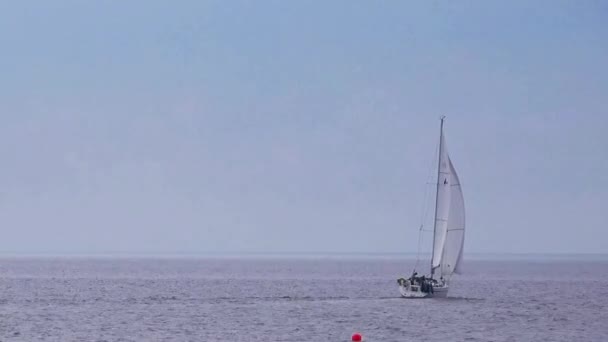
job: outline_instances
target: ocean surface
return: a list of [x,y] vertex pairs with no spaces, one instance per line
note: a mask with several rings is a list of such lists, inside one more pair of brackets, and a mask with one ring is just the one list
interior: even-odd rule
[[600,258],[520,258],[509,260],[475,258],[466,262],[464,275],[454,278],[448,299],[400,299],[395,279],[409,274],[415,261],[392,256],[319,256],[257,257],[92,258],[82,257],[0,257],[0,341],[295,341],[349,341],[352,332],[362,332],[366,341],[608,341],[608,260]]

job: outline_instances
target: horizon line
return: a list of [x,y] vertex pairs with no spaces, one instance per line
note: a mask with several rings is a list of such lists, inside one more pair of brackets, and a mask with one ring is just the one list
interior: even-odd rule
[[[296,251],[183,251],[179,252],[171,251],[103,251],[99,252],[81,251],[0,251],[0,257],[114,257],[118,258],[123,257],[157,257],[161,258],[186,257],[236,257],[257,256],[261,257],[268,256],[295,256],[310,257],[353,256],[385,257],[428,258],[432,253],[402,252],[367,252],[363,251],[343,252]],[[464,256],[481,257],[568,257],[608,257],[608,252],[469,252]]]

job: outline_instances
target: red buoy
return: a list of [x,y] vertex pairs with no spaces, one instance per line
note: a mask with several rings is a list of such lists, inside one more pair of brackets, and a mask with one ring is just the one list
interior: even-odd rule
[[352,336],[352,341],[355,342],[361,342],[362,340],[362,335],[359,333],[354,333]]

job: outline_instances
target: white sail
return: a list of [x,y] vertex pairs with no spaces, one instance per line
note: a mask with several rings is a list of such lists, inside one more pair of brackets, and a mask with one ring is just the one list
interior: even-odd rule
[[433,246],[432,267],[434,269],[438,268],[441,264],[444,241],[448,220],[450,208],[450,202],[451,198],[450,193],[451,188],[448,181],[450,174],[449,166],[447,162],[449,158],[445,144],[443,133],[440,134],[440,148],[438,179],[436,199]]
[[432,262],[435,278],[443,277],[447,279],[451,274],[459,272],[462,258],[462,251],[464,242],[465,216],[464,200],[461,187],[458,176],[448,154],[443,134],[441,134],[440,143],[441,155],[440,153],[436,207],[433,256]]
[[448,158],[448,162],[450,169],[450,177],[451,181],[450,188],[450,210],[446,227],[446,234],[445,241],[443,248],[441,267],[441,274],[444,276],[449,276],[453,273],[459,273],[461,264],[464,241],[465,227],[465,215],[464,200],[460,183],[452,162]]

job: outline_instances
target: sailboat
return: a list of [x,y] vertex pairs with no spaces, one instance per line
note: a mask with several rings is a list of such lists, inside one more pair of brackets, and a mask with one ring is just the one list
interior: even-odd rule
[[464,199],[460,182],[456,171],[447,151],[443,130],[445,117],[441,117],[436,190],[433,236],[433,246],[429,276],[418,276],[415,270],[410,278],[406,279],[402,278],[398,279],[400,293],[402,297],[411,298],[424,298],[437,297],[442,298],[447,296],[450,280],[453,274],[459,274],[461,269],[465,231],[465,214]]

